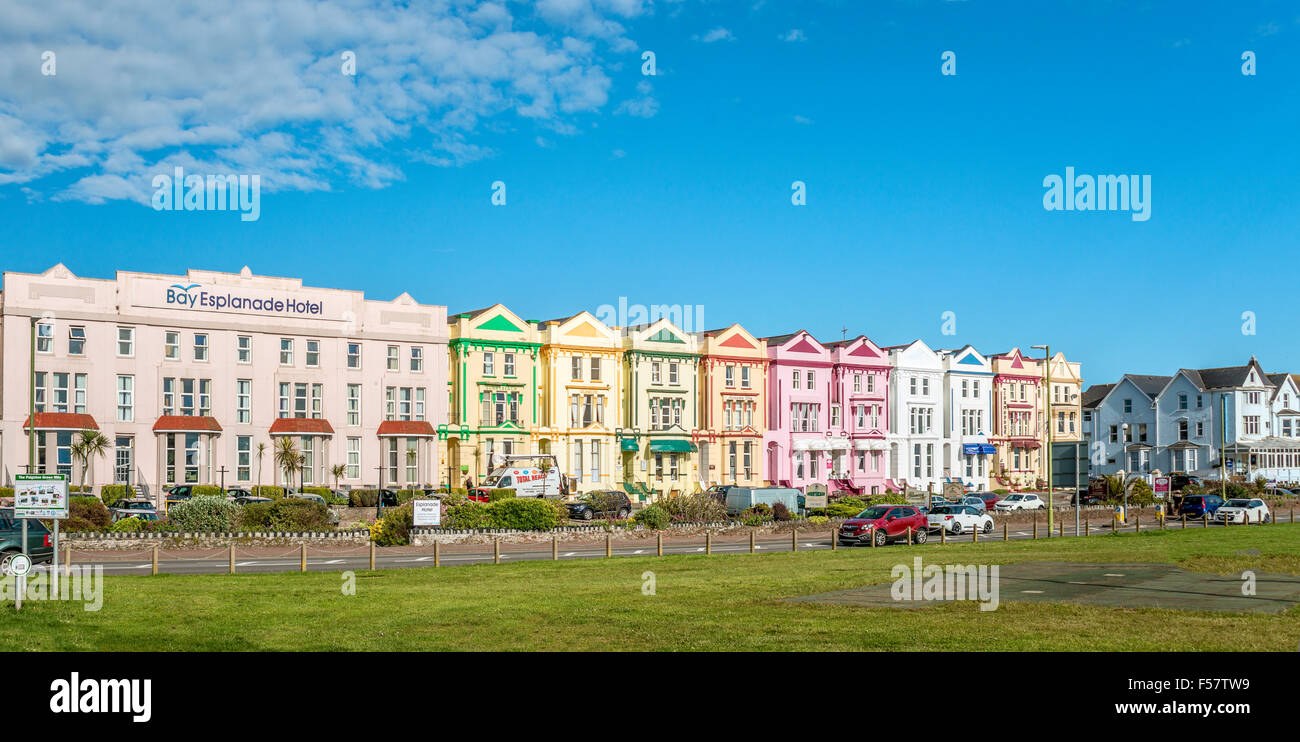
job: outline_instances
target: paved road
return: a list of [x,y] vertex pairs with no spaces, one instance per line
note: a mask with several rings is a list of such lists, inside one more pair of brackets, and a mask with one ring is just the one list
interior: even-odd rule
[[[230,559],[224,552],[208,558],[165,558],[159,560],[159,572],[166,574],[215,574],[228,572]],[[363,546],[355,552],[336,555],[309,555],[306,566],[309,571],[367,570],[370,557]],[[271,573],[300,570],[300,556],[236,558],[236,571],[242,573]],[[102,564],[107,575],[149,575],[152,569],[150,559],[125,559],[106,554],[106,558],[75,558],[75,564]],[[439,564],[446,566],[491,563],[494,558],[491,545],[445,547],[439,557]],[[383,569],[434,566],[433,552],[386,554],[382,549],[377,552],[376,567]],[[551,544],[503,544],[500,562],[551,560]],[[604,542],[577,544],[559,544],[559,560],[605,558]],[[678,539],[664,539],[664,554],[697,554],[706,551],[703,537]],[[651,556],[656,554],[656,542],[648,540],[639,544],[617,543],[612,550],[613,556]],[[791,536],[786,535],[756,539],[756,549],[760,552],[787,552],[791,550]],[[826,550],[831,548],[830,533],[822,532],[799,538],[799,550]],[[714,538],[711,552],[721,554],[749,552],[749,540],[735,541]],[[1032,539],[1032,526],[1022,526],[1008,530],[1008,538],[1017,540]],[[1000,527],[991,534],[980,534],[980,541],[1003,539]],[[1110,528],[1093,523],[1091,536],[1109,533]],[[972,535],[948,538],[948,544],[972,542]],[[1066,538],[1073,538],[1073,518],[1066,520]],[[931,535],[927,544],[918,548],[941,544],[938,535]],[[1045,524],[1038,531],[1038,538],[1047,539]],[[906,549],[908,545],[900,543],[885,548]],[[1168,528],[1178,529],[1182,524],[1170,521]],[[1127,525],[1118,530],[1132,532],[1135,526]],[[850,547],[842,545],[838,548],[873,548],[868,546]],[[1188,529],[1203,527],[1189,523]],[[1142,527],[1150,531],[1151,524]]]

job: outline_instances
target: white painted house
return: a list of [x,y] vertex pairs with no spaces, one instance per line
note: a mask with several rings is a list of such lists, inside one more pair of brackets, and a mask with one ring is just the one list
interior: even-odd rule
[[904,486],[937,492],[942,489],[945,466],[942,447],[944,442],[944,368],[940,355],[918,340],[908,344],[885,348],[891,365],[889,404],[890,414],[889,439],[890,451],[890,487],[896,489]]
[[943,445],[944,477],[954,480],[959,480],[972,490],[987,490],[989,486],[989,474],[996,451],[988,439],[992,423],[993,373],[990,361],[970,345],[957,350],[942,350],[938,352],[944,372],[943,432],[945,439]]

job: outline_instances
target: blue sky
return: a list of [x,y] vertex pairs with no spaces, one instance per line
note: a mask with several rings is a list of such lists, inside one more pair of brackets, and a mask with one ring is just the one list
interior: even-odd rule
[[[458,312],[502,301],[526,317],[545,319],[618,302],[702,305],[707,326],[739,322],[761,336],[805,329],[826,340],[863,332],[884,346],[920,338],[938,348],[972,344],[988,353],[1047,342],[1082,363],[1086,381],[1243,362],[1254,353],[1270,371],[1300,371],[1294,269],[1300,225],[1300,8],[1285,2],[1241,2],[1209,9],[1181,2],[658,2],[630,0],[547,0],[538,4],[431,3],[421,18],[363,3],[286,3],[271,16],[169,23],[172,4],[144,3],[141,22],[99,19],[78,0],[57,0],[13,14],[0,42],[0,268],[29,273],[61,261],[79,275],[108,277],[117,269],[182,273],[187,267],[301,277],[307,284],[358,289],[383,300],[403,292]],[[265,174],[259,221],[243,222],[233,213],[159,212],[147,207],[148,177],[178,161]],[[1044,211],[1042,179],[1070,166],[1082,173],[1150,174],[1154,193],[1150,221],[1134,223],[1126,213]],[[336,75],[338,49],[358,49],[357,77]],[[59,54],[54,78],[37,72],[45,48]],[[659,75],[641,76],[641,51],[654,51]],[[260,21],[270,30],[249,47],[242,29]],[[507,206],[491,206],[491,182],[506,183]],[[794,180],[807,183],[807,206],[789,203]],[[939,74],[944,50],[957,53],[957,75]],[[1256,52],[1257,75],[1240,73],[1245,50]],[[957,335],[940,334],[945,311],[956,313]],[[1256,335],[1241,333],[1246,311],[1256,313]]]

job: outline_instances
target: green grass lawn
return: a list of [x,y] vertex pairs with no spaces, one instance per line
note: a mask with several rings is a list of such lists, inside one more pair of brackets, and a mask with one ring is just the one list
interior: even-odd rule
[[[29,603],[17,614],[11,602],[0,605],[0,650],[232,650],[979,650],[1295,650],[1300,637],[1300,610],[1271,615],[1110,608],[1003,601],[997,611],[981,612],[976,603],[942,604],[915,609],[851,607],[788,603],[784,598],[890,582],[889,569],[921,555],[927,563],[1005,564],[1022,561],[1157,562],[1223,574],[1247,568],[1300,575],[1300,523],[1262,527],[1193,529],[1063,539],[790,553],[673,556],[408,569],[356,573],[356,595],[344,596],[339,573],[252,575],[107,577],[102,611],[90,614],[74,603]],[[642,595],[642,574],[654,571],[657,595]]]

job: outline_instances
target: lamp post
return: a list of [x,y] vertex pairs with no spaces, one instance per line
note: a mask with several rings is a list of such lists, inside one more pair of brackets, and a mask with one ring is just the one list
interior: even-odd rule
[[1045,380],[1044,384],[1045,402],[1044,407],[1047,413],[1046,428],[1047,435],[1046,470],[1046,484],[1048,499],[1048,537],[1051,537],[1054,517],[1052,489],[1052,444],[1053,440],[1052,431],[1051,388],[1051,360],[1050,345],[1033,345],[1032,349],[1040,349],[1044,351],[1044,366]]

